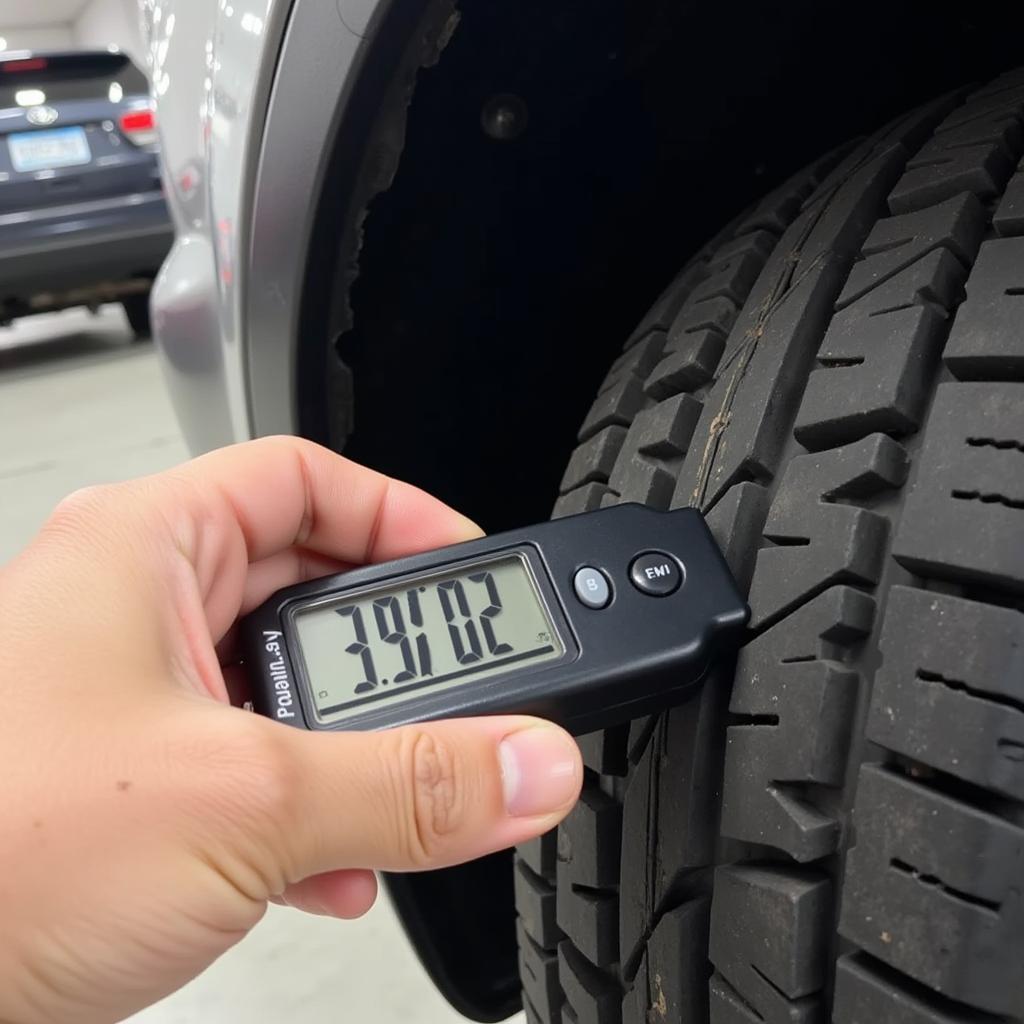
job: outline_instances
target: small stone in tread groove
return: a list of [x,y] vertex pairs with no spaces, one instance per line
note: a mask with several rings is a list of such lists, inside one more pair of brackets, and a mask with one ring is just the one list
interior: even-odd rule
[[880,642],[882,665],[875,676],[867,734],[872,741],[935,769],[1018,800],[1024,800],[1024,674],[1019,669],[1020,652],[1024,652],[1024,615],[1019,611],[897,585],[891,590]]
[[840,923],[841,934],[878,959],[945,996],[989,1013],[1016,1016],[1020,1010],[1020,994],[1024,989],[1024,905],[1020,882],[1024,851],[1024,829],[878,765],[866,764],[861,767],[854,811],[857,843],[848,854]]
[[974,270],[967,283],[967,299],[959,308],[943,353],[944,361],[954,375],[960,380],[1024,380],[1024,236],[991,240],[982,245]]
[[894,558],[915,573],[941,579],[979,583],[1015,593],[1024,593],[1024,546],[1021,542],[1024,518],[1024,384],[1004,383],[944,383],[938,387],[918,464],[916,481],[908,496],[893,547]]

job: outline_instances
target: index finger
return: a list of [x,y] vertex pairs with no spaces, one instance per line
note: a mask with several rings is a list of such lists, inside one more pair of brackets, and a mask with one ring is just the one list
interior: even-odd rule
[[[470,520],[414,486],[387,477],[304,439],[282,436],[263,439],[212,452],[185,465],[179,473],[195,484],[195,493],[204,505],[200,521],[230,529],[235,523],[242,534],[251,563],[296,545],[339,560],[358,564],[380,561],[480,536],[480,529]],[[203,501],[204,496],[219,496],[223,501]],[[217,522],[226,515],[234,522]]]

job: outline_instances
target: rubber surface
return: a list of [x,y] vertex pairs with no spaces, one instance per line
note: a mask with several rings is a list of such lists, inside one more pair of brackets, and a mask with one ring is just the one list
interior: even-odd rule
[[622,501],[701,508],[753,607],[750,641],[690,705],[583,740],[588,773],[583,799],[561,828],[517,852],[516,887],[524,1000],[529,1022],[594,1024],[815,1024],[830,1016],[839,1024],[939,1024],[1024,1019],[1024,296],[1024,73],[1015,71],[981,88],[946,96],[810,167],[738,220],[694,258],[653,308],[611,369],[581,430],[554,513],[559,516]]

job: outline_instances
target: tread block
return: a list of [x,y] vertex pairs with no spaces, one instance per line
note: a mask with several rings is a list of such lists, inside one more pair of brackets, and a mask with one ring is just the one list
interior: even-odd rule
[[1017,68],[1002,74],[976,91],[972,93],[972,97],[981,97],[991,95],[1013,88],[1024,87],[1024,68]]
[[906,434],[918,429],[929,392],[931,370],[947,330],[947,311],[960,300],[965,270],[949,249],[934,249],[852,303],[834,317],[818,353],[819,369],[812,371],[794,426],[795,437],[812,451],[856,440],[876,431]]
[[728,228],[723,234],[713,239],[696,254],[662,293],[626,342],[624,349],[627,351],[636,345],[652,331],[666,332],[695,285],[706,275],[709,260],[724,237],[729,237],[730,233]]
[[623,835],[630,838],[622,846],[619,940],[623,963],[635,959],[653,916],[671,890],[686,875],[713,862],[718,781],[716,766],[720,757],[725,682],[711,679],[692,700],[658,717],[625,793],[623,811]]
[[618,802],[593,785],[588,785],[584,789],[577,804],[558,828],[557,866],[559,887],[565,881],[570,885],[592,888],[613,888],[619,885],[620,844],[622,809]]
[[706,521],[742,593],[749,591],[761,534],[769,507],[768,491],[760,485],[750,482],[743,482],[732,487],[715,506],[708,515]]
[[972,192],[982,200],[991,200],[1000,194],[1021,154],[1022,140],[1020,117],[1024,102],[1020,90],[1009,90],[992,96],[979,98],[952,112],[938,128],[935,136],[923,146],[909,163],[907,172],[889,195],[889,207],[892,213],[910,212],[945,200],[961,192]]
[[622,426],[609,426],[576,447],[570,459],[560,486],[560,493],[564,495],[574,489],[593,482],[606,483],[627,435],[627,429]]
[[940,247],[947,249],[967,268],[973,263],[984,236],[986,225],[986,212],[979,200],[972,193],[963,193],[935,206],[911,213],[886,218],[878,222],[868,236],[862,249],[863,259],[855,263],[837,302],[837,309],[842,309],[873,290],[929,253]]
[[867,594],[845,587],[833,587],[758,638],[741,652],[729,710],[752,721],[729,727],[726,752],[721,829],[726,836],[782,849],[800,863],[814,860],[836,850],[840,834],[840,822],[801,796],[795,783],[809,783],[838,786],[844,779],[849,737],[849,722],[857,700],[860,675],[829,658],[825,645],[848,644],[870,633],[874,616],[874,602]]
[[762,268],[767,254],[757,248],[746,248],[733,244],[729,250],[717,252],[709,269],[709,275],[695,287],[689,301],[699,305],[707,300],[723,297],[730,299],[737,310],[742,305]]
[[621,990],[613,978],[593,965],[569,942],[563,942],[559,947],[559,980],[574,1022],[581,1024],[621,1024]]
[[628,767],[627,753],[629,730],[629,722],[608,729],[587,734],[577,738],[585,766],[597,773],[603,775],[626,776]]
[[863,955],[846,955],[837,961],[833,1024],[979,1024],[979,1014],[954,1006],[934,997],[929,998],[921,989],[916,988],[912,991],[905,981],[901,982],[891,973],[870,962]]
[[584,442],[606,427],[617,424],[627,426],[644,404],[644,397],[641,379],[631,374],[624,377],[609,388],[599,393],[586,418],[578,436],[579,442]]
[[787,467],[767,519],[763,535],[777,545],[759,550],[749,596],[752,613],[751,627],[762,625],[832,584],[850,582],[872,585],[879,581],[888,535],[888,522],[882,515],[854,506],[836,503],[836,499],[871,496],[887,488],[899,488],[906,478],[908,462],[904,448],[884,434],[874,434],[854,444],[826,452],[795,457]]
[[914,486],[909,495],[893,548],[894,556],[905,566],[918,574],[959,581],[976,582],[1020,593],[1024,591],[1024,546],[1019,542],[1024,530],[1024,383],[949,383],[938,386]]
[[560,496],[556,501],[552,513],[552,518],[560,518],[598,509],[602,506],[607,496],[615,497],[614,492],[604,483],[591,482]]
[[554,882],[557,859],[557,831],[554,829],[534,839],[517,846],[516,851],[517,857],[534,873],[550,882]]
[[961,88],[947,93],[916,109],[900,116],[875,135],[879,140],[889,142],[899,142],[910,152],[916,152],[932,134],[937,125],[963,102],[966,90]]
[[600,387],[601,392],[609,389],[631,375],[643,379],[657,363],[666,343],[667,338],[665,330],[651,329],[633,346],[621,354],[613,363]]
[[882,746],[947,773],[1018,800],[1024,800],[1024,674],[1019,667],[1024,645],[1024,613],[960,598],[896,586],[891,590],[880,642],[882,665],[875,678],[867,736]]
[[1024,237],[996,239],[982,245],[977,263],[967,285],[967,299],[959,309],[944,351],[944,361],[953,374],[960,380],[1024,380],[1024,262]]
[[680,394],[637,414],[622,444],[622,449],[608,480],[609,486],[625,501],[635,501],[667,510],[675,485],[677,468],[689,444],[701,412],[701,402],[687,394]]
[[575,807],[558,828],[558,847],[556,917],[558,926],[591,961],[599,966],[605,966],[618,960],[618,892],[621,838],[622,808],[617,802],[595,787],[587,785]]
[[709,956],[717,972],[710,983],[712,1024],[762,1021],[766,1024],[801,1024],[819,1019],[822,1008],[821,990],[827,981],[827,937],[832,913],[832,886],[828,879],[814,872],[790,868],[734,866],[717,869],[710,925]]
[[558,980],[558,958],[556,952],[544,950],[536,944],[522,926],[521,922],[517,922],[517,935],[519,946],[519,970],[528,1017],[532,1015],[541,1024],[561,1024],[561,1010],[563,999]]
[[725,335],[713,329],[706,328],[682,334],[667,345],[663,358],[658,362],[645,381],[644,388],[646,394],[653,399],[660,400],[680,392],[698,388],[712,379],[725,345]]
[[832,170],[848,153],[850,145],[843,145],[819,158],[813,165],[798,172],[759,201],[753,210],[740,221],[735,230],[736,237],[757,232],[764,232],[776,237],[780,236],[799,213],[804,200],[813,193]]
[[618,899],[616,893],[579,889],[571,889],[560,882],[557,891],[557,922],[560,928],[579,950],[597,966],[605,967],[617,962],[619,957],[618,938]]
[[935,791],[875,764],[862,766],[855,805],[856,845],[848,855],[839,931],[875,957],[946,996],[991,1013],[1016,1015],[1024,985],[1024,907],[1020,882],[1024,860],[1024,829]]
[[649,1024],[660,1021],[676,1024],[703,1024],[707,1019],[707,985],[706,954],[710,900],[705,898],[690,901],[665,914],[657,924],[647,944],[631,989],[622,1003],[622,1024]]
[[873,222],[878,204],[895,182],[903,166],[905,151],[898,145],[881,148],[877,153],[870,143],[848,166],[833,174],[789,228],[759,278],[729,336],[724,355],[727,365],[708,395],[696,436],[708,439],[704,445],[690,448],[672,502],[707,510],[734,483],[742,478],[759,480],[773,476],[789,434],[791,412],[822,337],[847,269]]
[[657,391],[660,398],[675,392],[665,390],[672,381],[695,381],[697,386],[710,379],[723,347],[724,341],[773,247],[774,239],[768,232],[760,231],[728,242],[716,252],[708,268],[708,276],[694,290],[688,302],[680,308],[669,330],[662,365],[648,379],[647,392]]
[[1001,200],[993,216],[992,224],[998,235],[1003,236],[1018,236],[1024,234],[1024,168],[1021,168],[1011,179]]
[[521,925],[536,943],[544,949],[553,951],[562,937],[556,923],[555,890],[552,884],[534,872],[521,860],[515,864],[514,881],[516,907]]

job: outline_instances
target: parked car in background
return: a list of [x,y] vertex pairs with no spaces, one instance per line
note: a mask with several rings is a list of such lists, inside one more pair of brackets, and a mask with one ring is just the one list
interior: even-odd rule
[[184,432],[195,451],[266,433],[296,432],[435,492],[492,531],[627,501],[702,511],[753,608],[748,643],[686,706],[581,740],[587,771],[582,800],[553,836],[461,868],[389,880],[401,914],[431,976],[463,1013],[490,1022],[524,1006],[529,1024],[771,1024],[1024,1021],[1024,614],[1024,70],[1020,70],[1024,4],[1003,2],[667,0],[146,0],[167,180],[181,234],[154,290],[154,325]]
[[0,321],[69,307],[121,302],[136,336],[148,336],[150,286],[172,243],[173,232],[161,184],[155,117],[145,76],[123,53],[106,51],[54,52],[18,52],[0,53]]

